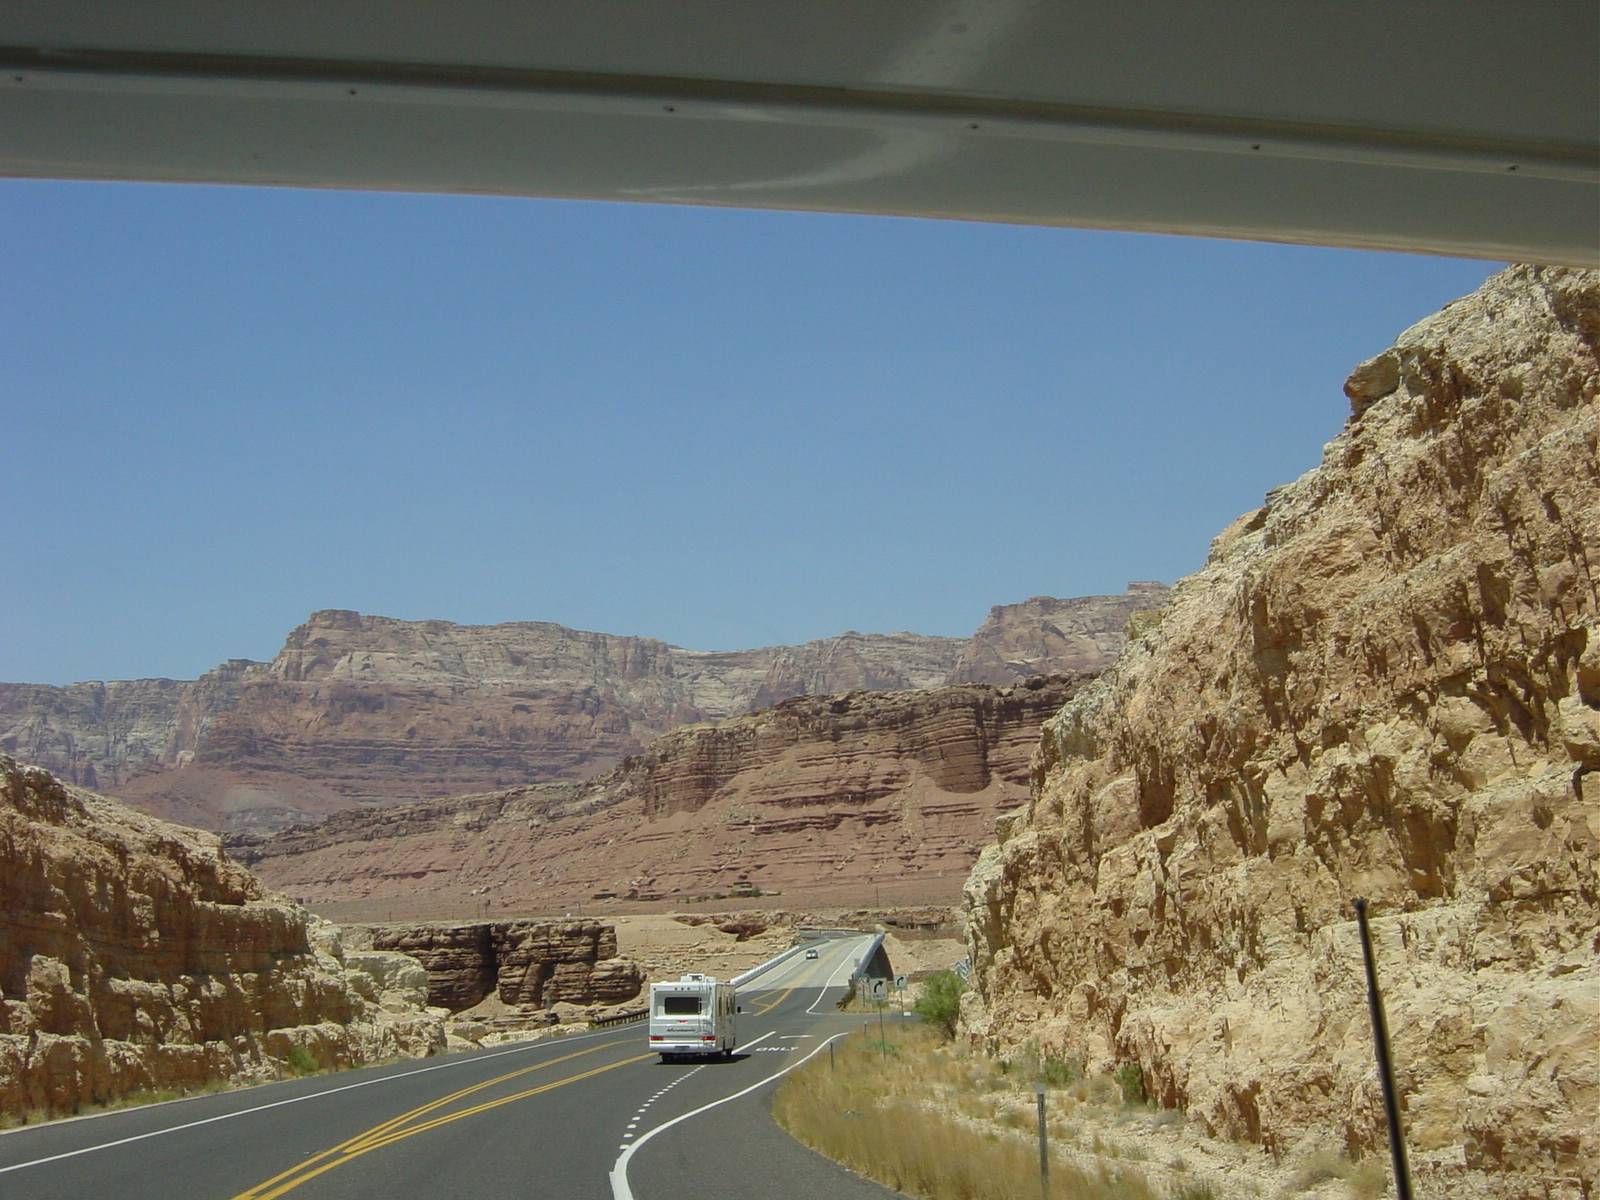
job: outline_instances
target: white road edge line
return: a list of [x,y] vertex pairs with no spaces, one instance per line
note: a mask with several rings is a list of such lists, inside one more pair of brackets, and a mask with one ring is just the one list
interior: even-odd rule
[[628,1162],[632,1155],[655,1136],[680,1123],[709,1110],[753,1092],[802,1065],[834,1041],[847,1036],[849,1030],[830,1037],[802,1059],[739,1091],[690,1111],[652,1129],[630,1144],[618,1157],[609,1175],[613,1200],[636,1200],[626,1179]]
[[[0,1175],[206,1125],[382,1083],[411,1078],[416,1075],[484,1061],[514,1053],[524,1053],[533,1049],[555,1048],[619,1032],[613,1029],[569,1038],[542,1039],[533,1043],[491,1053],[465,1057],[448,1062],[307,1094],[144,1133],[0,1168]],[[104,1116],[138,1113],[142,1109],[124,1109],[116,1113],[98,1114]],[[41,1129],[59,1128],[59,1122],[33,1127]]]
[[835,985],[834,982],[838,975],[840,969],[853,964],[854,960],[854,951],[852,950],[841,962],[839,967],[830,975],[829,979],[812,1004],[806,1011],[811,1015],[822,1015],[816,1013],[816,1004],[821,1002],[826,995],[828,990]]

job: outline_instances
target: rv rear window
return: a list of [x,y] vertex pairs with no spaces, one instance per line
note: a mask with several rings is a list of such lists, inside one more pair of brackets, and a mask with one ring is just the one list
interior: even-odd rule
[[667,995],[662,998],[662,1011],[668,1015],[698,1015],[701,1011],[701,997],[692,995]]

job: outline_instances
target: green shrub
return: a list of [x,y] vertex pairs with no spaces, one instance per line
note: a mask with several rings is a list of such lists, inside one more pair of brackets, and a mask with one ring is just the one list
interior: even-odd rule
[[318,1070],[318,1066],[314,1058],[308,1049],[300,1044],[291,1047],[286,1056],[285,1060],[290,1070],[297,1075],[304,1075],[313,1073]]
[[1135,1062],[1125,1062],[1117,1067],[1114,1073],[1114,1079],[1121,1090],[1123,1102],[1127,1104],[1145,1104],[1147,1099],[1140,1068]]
[[946,970],[934,973],[925,981],[920,995],[912,1009],[925,1024],[939,1031],[945,1039],[953,1038],[958,1022],[961,997],[966,988],[965,981],[953,971]]
[[1061,1088],[1077,1082],[1083,1077],[1083,1063],[1081,1059],[1071,1058],[1062,1059],[1046,1058],[1041,1062],[1041,1078],[1048,1087]]

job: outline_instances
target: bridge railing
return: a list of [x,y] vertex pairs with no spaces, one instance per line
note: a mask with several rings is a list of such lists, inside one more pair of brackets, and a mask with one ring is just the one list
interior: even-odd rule
[[590,1020],[589,1025],[591,1029],[607,1028],[631,1023],[643,1020],[649,1016],[649,1007],[638,1008]]

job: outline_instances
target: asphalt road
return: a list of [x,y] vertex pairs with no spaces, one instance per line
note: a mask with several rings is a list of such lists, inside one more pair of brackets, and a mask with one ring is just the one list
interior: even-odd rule
[[828,1039],[859,1027],[861,1018],[839,1017],[832,1006],[869,939],[859,937],[820,943],[817,961],[796,955],[740,988],[739,1049],[732,1062],[663,1064],[648,1048],[643,1023],[558,1039],[322,1076],[29,1128],[0,1135],[0,1198],[23,1200],[209,1200],[346,1200],[405,1197],[548,1197],[566,1200],[694,1200],[754,1196],[783,1200],[880,1200],[897,1194],[858,1178],[790,1139],[769,1117],[775,1078],[813,1054],[825,1054]]

